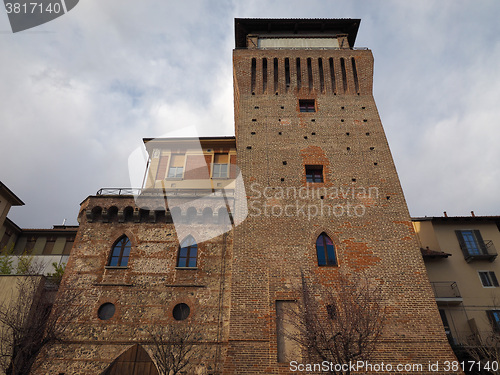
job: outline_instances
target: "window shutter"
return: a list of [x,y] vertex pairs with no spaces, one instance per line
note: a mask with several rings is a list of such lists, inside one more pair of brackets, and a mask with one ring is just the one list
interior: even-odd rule
[[491,310],[487,310],[486,312],[488,317],[488,319],[490,322],[490,323],[494,324],[493,312]]
[[474,230],[473,232],[475,237],[477,241],[482,254],[487,254],[487,250],[481,234],[479,230]]
[[159,161],[157,169],[156,181],[165,179],[167,169],[168,165],[169,156],[167,155],[162,155],[159,160]]
[[455,230],[456,235],[461,249],[463,253],[465,258],[467,258],[469,257],[469,253],[466,245],[461,231],[459,230]]
[[493,271],[490,271],[489,274],[491,280],[494,286],[497,287],[499,286],[499,284],[495,274]]
[[488,277],[488,273],[486,272],[479,272],[479,274],[481,281],[482,285],[486,287],[491,286],[491,285],[490,281]]
[[492,310],[487,310],[486,312],[489,320],[492,325],[493,329],[495,332],[499,332],[499,328],[496,320],[494,315],[494,311]]

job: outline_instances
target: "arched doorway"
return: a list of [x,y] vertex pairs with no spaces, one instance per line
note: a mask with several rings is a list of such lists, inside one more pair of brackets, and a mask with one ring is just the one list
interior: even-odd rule
[[159,375],[158,371],[155,365],[149,355],[142,346],[137,344],[132,347],[120,355],[109,367],[102,375]]

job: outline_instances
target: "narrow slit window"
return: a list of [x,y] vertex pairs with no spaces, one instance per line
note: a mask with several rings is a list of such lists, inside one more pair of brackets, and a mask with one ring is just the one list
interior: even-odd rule
[[263,58],[262,63],[262,67],[263,85],[263,92],[266,92],[267,90],[267,59],[265,58]]
[[290,69],[289,58],[285,58],[285,78],[286,88],[287,92],[290,87]]
[[344,93],[347,93],[348,87],[347,82],[347,78],[345,62],[344,58],[340,58],[342,76],[343,84],[343,89]]
[[301,88],[301,69],[300,58],[297,58],[296,61],[296,67],[297,85],[297,89],[300,90]]
[[256,59],[254,58],[252,58],[251,67],[251,92],[253,93],[255,92],[256,78]]
[[336,83],[335,76],[334,63],[333,58],[331,58],[329,59],[330,71],[331,83],[332,87],[332,91],[335,95],[336,93]]
[[318,61],[318,65],[320,84],[320,90],[323,94],[325,90],[324,75],[322,58],[319,58]]
[[356,93],[359,93],[359,85],[358,80],[357,69],[355,59],[353,56],[351,59],[352,65],[354,82],[355,86]]
[[278,59],[276,58],[274,58],[274,91],[277,92],[278,92],[278,80],[279,76],[278,63]]
[[309,90],[310,92],[313,88],[313,81],[312,66],[312,62],[311,58],[308,58],[307,61],[308,80]]

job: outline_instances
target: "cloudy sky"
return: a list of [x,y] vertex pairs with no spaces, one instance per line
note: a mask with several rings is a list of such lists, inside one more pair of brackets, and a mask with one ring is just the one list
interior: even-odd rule
[[80,202],[102,187],[130,187],[127,164],[128,155],[141,144],[143,137],[156,137],[177,129],[195,125],[200,135],[234,135],[231,57],[234,44],[234,18],[362,18],[355,46],[371,48],[375,58],[374,94],[412,216],[439,216],[446,210],[449,215],[469,215],[472,209],[478,215],[500,215],[500,146],[500,2],[496,0],[466,1],[462,0],[416,1],[361,0],[355,1],[297,0],[188,0],[182,1],[80,0],[79,4],[66,15],[36,28],[12,34],[5,11],[0,13],[0,179],[27,204],[12,209],[9,217],[22,227],[50,227],[67,219],[67,224],[75,224]]

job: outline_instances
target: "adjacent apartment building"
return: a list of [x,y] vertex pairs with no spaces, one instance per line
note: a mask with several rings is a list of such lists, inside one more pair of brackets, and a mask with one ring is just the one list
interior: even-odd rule
[[55,225],[51,228],[39,229],[41,228],[21,228],[14,222],[8,218],[8,213],[13,206],[23,206],[24,202],[20,199],[4,184],[0,181],[0,255],[7,255],[12,256],[12,273],[16,273],[18,258],[24,254],[31,258],[33,266],[36,266],[38,273],[42,274],[46,274],[54,272],[53,262],[59,265],[65,264],[68,260],[78,228],[78,226],[60,225]]
[[471,216],[449,216],[435,217],[413,218],[413,222],[428,274],[446,333],[451,344],[458,347],[497,344],[493,337],[500,332],[500,291],[498,279],[500,268],[497,258],[497,250],[500,246],[500,216],[475,216],[473,212]]

